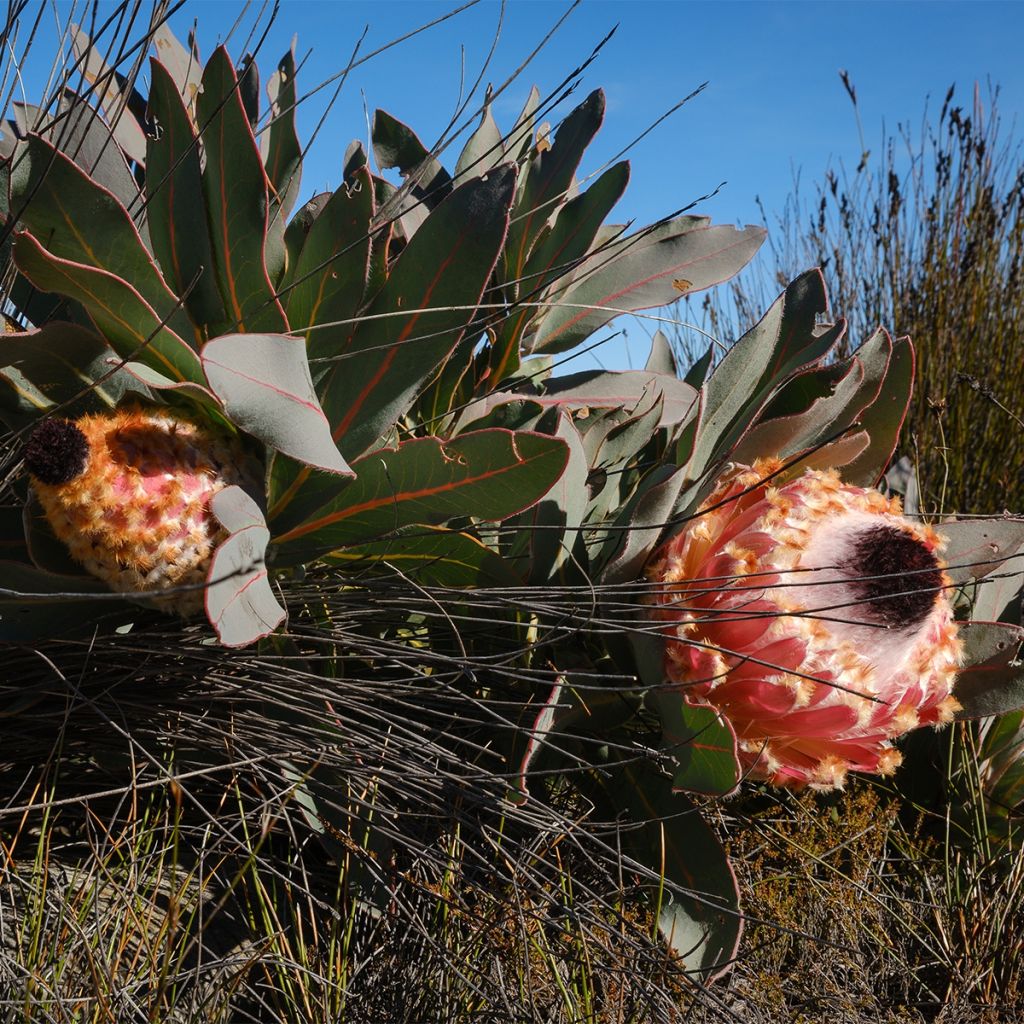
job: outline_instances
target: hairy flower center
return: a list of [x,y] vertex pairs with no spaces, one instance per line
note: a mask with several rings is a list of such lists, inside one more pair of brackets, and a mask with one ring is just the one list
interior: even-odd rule
[[84,470],[88,461],[89,449],[87,438],[75,423],[67,419],[45,419],[34,429],[25,446],[24,459],[27,469],[41,483],[56,486],[66,484],[80,475]]
[[931,613],[942,587],[942,571],[933,553],[920,541],[909,533],[890,525],[878,525],[859,533],[853,545],[851,562],[850,585],[874,621],[890,628],[905,629],[918,627]]

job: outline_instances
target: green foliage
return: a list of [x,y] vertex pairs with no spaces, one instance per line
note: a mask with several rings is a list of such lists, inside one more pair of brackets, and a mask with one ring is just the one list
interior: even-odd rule
[[[269,560],[290,564],[380,540],[410,525],[435,526],[459,518],[457,533],[473,533],[483,521],[508,517],[544,498],[562,474],[519,452],[538,443],[565,457],[569,427],[553,419],[540,426],[550,440],[533,442],[522,429],[508,445],[455,441],[459,408],[512,388],[524,354],[574,347],[616,314],[600,310],[607,289],[631,310],[663,302],[685,263],[690,287],[704,287],[736,271],[756,251],[764,232],[714,228],[694,217],[670,222],[633,237],[597,240],[603,220],[626,186],[627,165],[617,165],[579,195],[574,174],[603,116],[603,95],[596,91],[561,125],[552,142],[516,127],[507,147],[500,137],[485,151],[479,131],[469,142],[453,179],[408,127],[382,111],[375,116],[373,142],[379,168],[397,167],[407,179],[397,191],[353,157],[337,193],[306,205],[286,226],[302,167],[294,126],[295,64],[286,53],[270,86],[272,123],[262,153],[253,131],[259,116],[257,71],[250,61],[238,76],[224,46],[201,69],[164,30],[159,42],[170,63],[153,60],[145,151],[135,145],[144,126],[137,106],[117,115],[138,119],[139,130],[116,135],[93,110],[88,129],[92,142],[103,137],[118,159],[84,165],[71,137],[51,134],[40,111],[31,132],[25,116],[11,160],[8,231],[14,231],[11,301],[26,332],[9,339],[2,374],[10,425],[55,408],[69,390],[44,367],[43,342],[67,359],[79,355],[82,329],[57,329],[18,283],[71,300],[65,309],[108,342],[76,367],[84,386],[118,380],[115,396],[127,389],[186,405],[263,443],[268,457]],[[439,457],[412,502],[393,502],[397,515],[356,519],[342,511],[357,505],[369,479],[351,489],[348,463],[392,446],[403,465],[429,449]],[[573,544],[535,550],[531,579],[561,570]],[[635,572],[659,532],[652,528],[617,559],[621,576]],[[468,481],[516,481],[514,492],[498,503]],[[673,490],[645,509],[652,522],[666,518]],[[589,307],[569,325],[558,320],[577,298]],[[253,612],[249,638],[263,636],[267,624]],[[374,485],[381,493],[404,484],[384,478]],[[142,186],[122,181],[127,160]],[[576,462],[574,494],[581,494],[582,464]],[[390,471],[390,458],[362,463]],[[315,534],[344,519],[346,530]],[[78,31],[75,44],[88,50],[88,39]]]
[[[665,685],[663,632],[645,604],[644,569],[669,535],[695,515],[729,462],[781,456],[780,481],[813,466],[842,467],[849,481],[873,485],[888,466],[912,395],[914,348],[880,330],[848,352],[843,322],[829,325],[823,276],[804,272],[712,369],[711,353],[682,373],[666,336],[657,333],[644,371],[555,375],[557,362],[622,312],[648,309],[730,278],[753,256],[765,234],[678,216],[634,232],[604,222],[629,182],[626,162],[580,182],[583,157],[604,116],[604,94],[595,90],[550,133],[535,89],[520,119],[503,135],[487,100],[452,173],[407,124],[377,110],[371,132],[376,171],[399,170],[400,188],[375,173],[358,143],[347,150],[339,188],[296,207],[301,167],[294,52],[285,53],[269,86],[271,123],[261,131],[258,69],[248,58],[237,72],[223,46],[205,63],[158,27],[149,98],[101,90],[94,102],[66,95],[64,112],[82,115],[67,136],[25,107],[7,162],[7,304],[17,330],[0,341],[0,416],[18,432],[43,417],[114,407],[125,395],[171,405],[241,435],[267,462],[266,492],[219,491],[210,508],[227,533],[209,565],[205,607],[221,648],[196,624],[174,624],[121,603],[72,570],[16,474],[7,485],[0,637],[33,669],[3,714],[31,716],[6,757],[25,765],[54,738],[43,727],[71,699],[86,726],[40,776],[41,803],[7,793],[26,821],[68,805],[66,843],[44,822],[31,871],[17,877],[37,905],[19,908],[16,950],[5,963],[25,977],[25,1000],[103,976],[97,1020],[117,1020],[127,1005],[155,1020],[202,1012],[209,1019],[375,1020],[399,1006],[422,1019],[467,1019],[507,1001],[509,966],[533,1020],[664,1020],[732,966],[744,927],[736,879],[702,799],[732,794],[740,783],[735,734],[726,719]],[[961,695],[974,712],[1008,711],[979,734],[985,767],[972,777],[992,805],[1019,795],[1018,627],[996,622],[971,626]],[[952,530],[960,601],[1004,618],[1018,589],[1004,569],[1021,547],[1013,526]],[[86,877],[60,891],[58,918],[102,921],[94,932],[53,929],[43,900],[52,856]],[[76,30],[91,83],[120,81]],[[37,834],[20,826],[2,869],[16,874]],[[365,967],[382,947],[392,952],[386,967]]]

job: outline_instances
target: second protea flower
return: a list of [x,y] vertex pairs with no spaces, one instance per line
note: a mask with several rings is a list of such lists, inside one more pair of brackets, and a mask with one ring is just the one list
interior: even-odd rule
[[948,724],[959,706],[951,693],[962,651],[949,597],[949,582],[938,556],[943,541],[930,527],[903,518],[899,502],[873,490],[844,484],[834,471],[810,471],[778,488],[762,481],[782,465],[766,460],[730,471],[685,530],[663,547],[649,570],[659,619],[668,622],[665,670],[689,700],[717,707],[735,728],[742,763],[751,774],[784,786],[841,787],[849,770],[890,775],[902,760],[891,741],[917,726]]
[[89,415],[76,420],[45,418],[29,437],[24,455],[34,492],[55,535],[63,541],[76,561],[115,591],[153,597],[159,607],[187,615],[203,608],[203,586],[214,549],[227,535],[210,511],[209,500],[222,488],[236,483],[254,494],[261,489],[261,467],[234,435],[189,419],[168,408],[129,407],[113,412]]

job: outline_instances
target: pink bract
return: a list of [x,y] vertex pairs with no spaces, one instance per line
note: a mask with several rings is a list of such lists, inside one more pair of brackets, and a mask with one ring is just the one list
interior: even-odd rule
[[949,596],[950,581],[938,556],[944,541],[932,528],[903,518],[899,502],[875,490],[843,484],[835,471],[810,471],[779,487],[763,481],[782,465],[773,459],[730,470],[685,530],[664,545],[648,569],[657,618],[666,623],[665,672],[690,702],[718,708],[736,732],[741,760],[748,774],[790,787],[838,788],[850,770],[891,775],[902,759],[891,741],[916,727],[949,723],[959,706],[951,694],[962,652]]

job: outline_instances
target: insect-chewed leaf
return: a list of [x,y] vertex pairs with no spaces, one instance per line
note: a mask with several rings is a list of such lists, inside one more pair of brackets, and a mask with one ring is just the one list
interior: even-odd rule
[[112,193],[92,179],[75,162],[37,135],[31,134],[19,146],[11,170],[11,211],[53,256],[104,271],[131,284],[162,320],[181,337],[192,337],[191,324],[173,292],[168,287],[126,209]]
[[149,97],[149,113],[158,128],[147,138],[147,167],[146,192],[152,245],[165,274],[198,324],[212,326],[211,334],[218,334],[227,317],[214,274],[211,244],[202,188],[199,148],[193,122],[185,107],[179,90],[168,70],[154,59],[151,63],[151,85]]
[[416,439],[368,455],[354,463],[357,479],[309,519],[274,538],[279,564],[294,564],[346,546],[374,540],[413,524],[439,524],[453,518],[467,516],[494,521],[516,514],[543,497],[563,473],[569,453],[563,440],[535,433],[489,430],[460,436],[448,442],[432,437]]
[[269,139],[266,163],[266,172],[274,193],[273,203],[281,212],[273,214],[284,220],[292,208],[299,192],[301,173],[301,148],[295,127],[296,91],[295,38],[292,45],[279,62],[278,67],[267,84],[267,91],[271,104],[272,121],[269,128]]
[[762,243],[766,234],[764,228],[749,226],[741,230],[728,226],[703,226],[647,244],[627,245],[620,254],[598,262],[594,270],[582,274],[568,289],[557,294],[558,308],[550,310],[540,322],[536,332],[528,341],[532,352],[562,352],[574,347],[623,311],[635,311],[668,304],[679,295],[674,282],[684,276],[689,283],[688,292],[699,291],[732,277],[748,263]]
[[202,179],[209,219],[216,276],[229,320],[241,331],[283,332],[289,327],[268,275],[265,251],[267,241],[269,200],[267,180],[258,149],[238,91],[235,72],[224,46],[216,50],[204,69],[202,91],[197,100],[199,128],[207,159]]
[[948,541],[943,553],[947,572],[955,584],[961,584],[980,579],[1003,568],[1009,558],[1015,560],[1010,572],[1023,567],[1020,563],[1024,563],[1024,520],[1018,519],[1001,520],[997,519],[968,520],[941,523],[937,529]]
[[741,438],[729,455],[733,461],[749,464],[768,451],[784,459],[811,447],[852,423],[859,411],[877,395],[878,381],[869,382],[866,388],[863,362],[854,357],[838,365],[843,374],[837,380],[832,373],[825,372],[832,385],[827,394],[814,400],[807,409],[792,415],[778,416],[758,422]]
[[513,222],[510,228],[501,268],[502,281],[509,284],[520,294],[533,289],[530,281],[522,282],[529,257],[535,242],[550,219],[565,202],[575,172],[587,147],[600,127],[604,117],[605,99],[603,91],[598,88],[564,119],[556,134],[553,145],[545,149],[541,148],[532,158],[516,199]]
[[138,359],[173,380],[201,382],[203,378],[199,357],[172,329],[161,325],[161,318],[137,290],[125,280],[101,269],[57,257],[46,251],[32,235],[26,232],[18,235],[14,247],[14,262],[29,281],[42,291],[60,294],[76,300],[84,306],[90,317],[118,355],[127,359]]
[[736,880],[724,850],[696,807],[684,795],[674,792],[668,779],[642,764],[628,764],[613,773],[606,787],[620,814],[622,847],[649,872],[644,888],[658,916],[658,928],[686,970],[710,981],[728,972],[735,957],[743,929]]
[[332,364],[318,382],[318,391],[340,449],[350,459],[362,454],[391,427],[423,389],[476,316],[476,310],[504,240],[515,177],[515,168],[505,164],[484,178],[475,179],[455,190],[428,218],[398,258],[383,287],[345,342],[339,345]]
[[239,426],[271,448],[318,469],[348,476],[353,474],[332,440],[330,428],[317,399],[306,358],[304,339],[281,335],[259,334],[233,334],[213,339],[202,349],[202,363],[212,390],[223,403],[230,418]]
[[194,41],[188,51],[180,42],[164,20],[153,29],[151,38],[160,60],[171,76],[179,93],[190,110],[194,110],[196,98],[202,89],[202,65]]
[[211,561],[205,597],[207,615],[223,645],[229,647],[245,646],[271,633],[286,615],[270,586],[264,558],[270,535],[259,507],[239,486],[228,486],[211,498],[211,511],[229,533],[229,537],[218,546]]
[[372,143],[378,166],[382,170],[396,168],[404,178],[410,178],[411,194],[417,200],[422,200],[428,209],[432,209],[450,194],[452,190],[450,175],[430,153],[413,131],[406,125],[382,110],[376,110],[372,130]]
[[1024,663],[1021,659],[1021,649],[1024,642],[1024,628],[1006,623],[973,621],[960,627],[960,636],[964,643],[964,656],[965,668],[959,674],[953,693],[961,705],[960,718],[975,718],[1004,713],[1024,708]]

